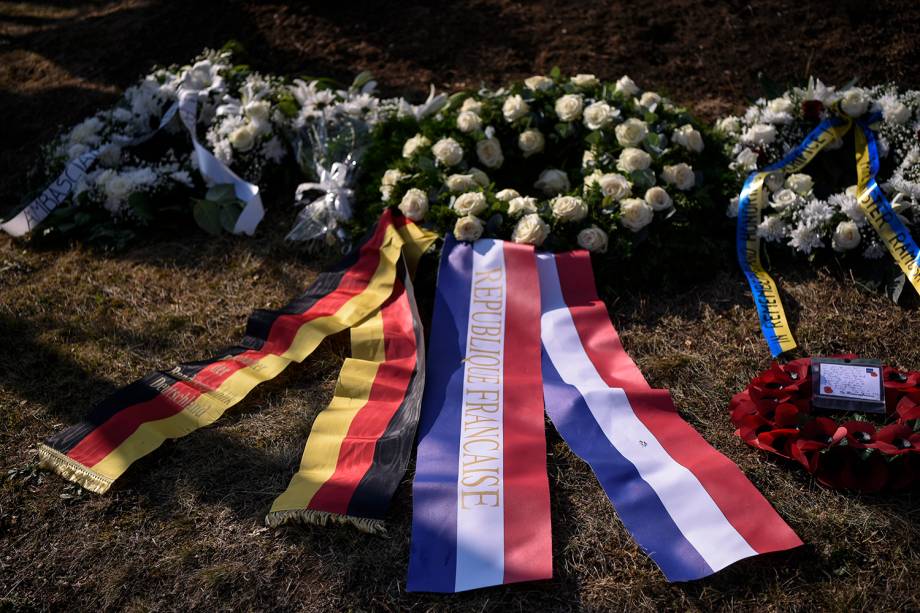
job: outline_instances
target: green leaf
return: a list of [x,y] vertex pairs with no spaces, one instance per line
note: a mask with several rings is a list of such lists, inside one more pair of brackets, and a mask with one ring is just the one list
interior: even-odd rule
[[653,171],[649,169],[638,171],[634,171],[629,174],[629,178],[636,186],[645,187],[650,187],[654,185],[655,179]]
[[602,139],[602,135],[599,130],[595,130],[590,133],[585,139],[586,142],[591,145],[599,145]]
[[557,81],[561,79],[561,70],[558,66],[554,66],[551,70],[549,76],[555,81]]
[[216,236],[221,234],[220,205],[216,202],[209,200],[199,200],[195,201],[193,208],[193,216],[196,222],[202,229],[208,233]]
[[660,137],[657,133],[649,132],[646,138],[648,143],[652,146],[658,148],[660,141]]
[[227,233],[233,233],[237,221],[243,209],[242,203],[238,200],[233,202],[223,203],[220,205],[219,220],[221,226]]
[[356,76],[350,88],[354,90],[359,90],[363,87],[369,82],[373,79],[372,73],[368,71],[363,71]]
[[135,192],[130,194],[127,200],[128,205],[138,219],[144,222],[151,222],[155,217],[155,211],[149,195],[145,192]]
[[218,203],[237,199],[236,198],[235,190],[233,184],[218,184],[209,188],[206,194],[206,200]]

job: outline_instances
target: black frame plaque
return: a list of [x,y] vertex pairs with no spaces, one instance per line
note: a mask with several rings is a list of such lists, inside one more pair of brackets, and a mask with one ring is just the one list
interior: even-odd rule
[[[878,360],[837,358],[813,358],[811,364],[812,388],[812,407],[818,409],[882,414],[886,413],[882,363]],[[842,365],[851,366],[855,368],[878,368],[878,398],[871,400],[826,393],[821,388],[821,367],[825,364]]]

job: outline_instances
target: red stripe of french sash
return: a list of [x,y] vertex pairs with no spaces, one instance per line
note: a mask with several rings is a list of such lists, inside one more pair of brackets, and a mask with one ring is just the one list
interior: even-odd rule
[[677,412],[667,390],[652,390],[623,348],[611,323],[605,305],[597,298],[589,254],[585,250],[556,255],[556,260],[561,289],[587,354],[609,387],[619,387],[625,390],[636,415],[655,436],[671,457],[694,474],[738,533],[759,553],[788,549],[800,545],[801,541],[733,462],[710,446]]
[[539,284],[533,247],[504,242],[504,254],[506,277],[506,303],[504,353],[503,412],[503,455],[505,516],[504,529],[504,583],[552,578],[552,547],[549,490],[546,462],[545,424],[543,414],[541,361],[540,318]]

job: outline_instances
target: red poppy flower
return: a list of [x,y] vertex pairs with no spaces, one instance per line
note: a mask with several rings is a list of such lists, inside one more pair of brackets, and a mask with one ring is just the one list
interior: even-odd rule
[[920,392],[904,396],[898,403],[896,407],[896,412],[900,423],[902,423],[920,418]]
[[799,435],[799,430],[794,428],[787,429],[779,429],[769,430],[761,433],[750,443],[761,449],[775,453],[780,456],[792,460],[790,448],[796,441]]
[[799,408],[795,404],[789,403],[781,403],[776,406],[774,413],[773,420],[776,425],[780,427],[790,427],[797,426],[799,422],[800,412]]
[[752,445],[759,434],[772,428],[772,424],[757,414],[750,414],[745,416],[740,420],[739,427],[736,433],[745,441]]
[[824,453],[814,453],[818,458],[815,474],[817,480],[823,485],[834,488],[866,492],[877,492],[884,488],[889,478],[888,462],[879,453],[871,453],[867,454],[865,450],[859,450],[843,446],[836,446],[829,449]]
[[870,423],[861,421],[849,421],[840,426],[846,430],[846,437],[847,445],[855,449],[864,449],[870,444],[875,442],[876,429],[874,425]]
[[876,435],[876,442],[866,446],[878,449],[887,455],[898,455],[916,453],[920,450],[920,433],[914,433],[910,427],[904,424],[897,423],[887,425],[879,430]]

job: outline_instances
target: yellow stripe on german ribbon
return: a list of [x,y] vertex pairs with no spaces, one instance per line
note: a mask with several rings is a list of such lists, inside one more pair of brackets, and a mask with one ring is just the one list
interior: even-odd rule
[[[299,328],[287,349],[282,354],[268,354],[252,361],[229,376],[217,388],[201,389],[202,393],[179,412],[169,417],[145,422],[103,458],[91,466],[84,466],[47,445],[41,445],[39,452],[44,466],[75,482],[89,485],[92,491],[103,493],[132,463],[160,446],[165,440],[184,436],[217,420],[225,411],[239,402],[258,384],[274,378],[293,362],[301,362],[313,352],[324,338],[350,328],[379,313],[380,307],[391,294],[396,281],[397,265],[402,255],[413,269],[419,258],[437,238],[435,234],[410,223],[399,228],[389,223],[379,249],[380,258],[376,269],[365,289],[345,302],[334,314],[310,320]],[[226,356],[226,362],[243,361],[237,356]]]

